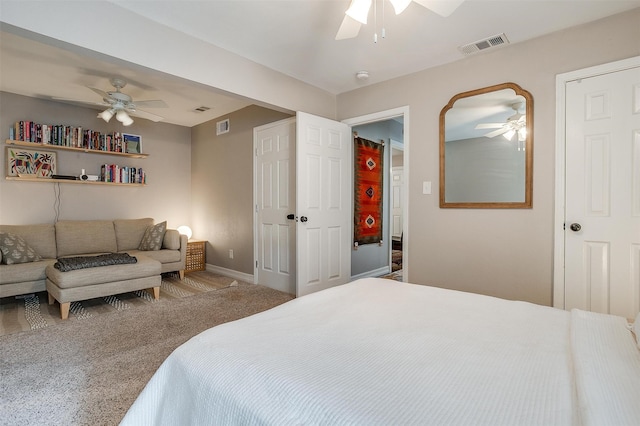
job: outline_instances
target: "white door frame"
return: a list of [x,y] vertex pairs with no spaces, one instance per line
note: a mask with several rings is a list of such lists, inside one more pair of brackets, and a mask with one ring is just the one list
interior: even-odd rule
[[409,166],[409,106],[404,106],[396,108],[347,119],[341,121],[352,127],[391,119],[399,116],[403,116],[403,130],[404,128],[403,141],[404,148],[403,155],[404,172],[403,175],[403,194],[405,194],[402,207],[403,211],[403,281],[407,281],[409,266],[408,257],[408,242],[410,238],[408,214],[409,206],[408,186]]
[[555,208],[554,231],[554,271],[553,294],[553,306],[564,310],[565,304],[565,233],[564,229],[565,219],[565,151],[566,146],[565,133],[566,124],[565,120],[566,98],[565,86],[568,82],[623,70],[640,66],[640,55],[631,58],[556,75],[556,142],[555,165]]

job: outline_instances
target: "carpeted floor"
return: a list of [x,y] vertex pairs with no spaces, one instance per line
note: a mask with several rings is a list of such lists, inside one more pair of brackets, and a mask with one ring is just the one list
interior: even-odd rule
[[[149,292],[143,290],[71,303],[69,321],[84,320],[102,314],[134,308],[153,303],[168,301],[230,286],[238,285],[237,280],[208,272],[192,272],[185,275],[184,280],[180,280],[177,273],[163,274],[160,292],[160,300],[155,300]],[[65,321],[60,318],[59,304],[49,305],[46,291],[30,295],[22,296],[17,298],[9,297],[0,299],[0,336],[22,331],[44,328]]]
[[[240,282],[232,286],[233,279],[221,288],[181,297],[165,297],[154,303],[139,303],[132,309],[119,310],[115,309],[86,318],[53,323],[46,327],[0,336],[0,425],[117,425],[137,396],[164,359],[177,347],[193,336],[213,326],[266,310],[290,300],[294,297],[265,287]],[[215,275],[204,272],[202,276],[188,275],[203,285],[214,280]]]

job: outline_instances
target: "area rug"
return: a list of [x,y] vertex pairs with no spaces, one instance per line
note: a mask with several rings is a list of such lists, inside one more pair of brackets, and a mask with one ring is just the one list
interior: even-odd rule
[[62,320],[60,316],[59,304],[48,305],[47,292],[42,292],[17,298],[9,297],[0,299],[0,336],[23,331],[40,329],[65,321],[81,321],[102,314],[131,309],[150,304],[169,302],[173,300],[227,287],[238,285],[238,281],[230,278],[204,271],[205,272],[190,272],[185,275],[184,280],[180,280],[177,273],[163,274],[160,291],[160,300],[155,300],[149,292],[143,290],[71,303],[70,312],[68,320]]
[[389,279],[398,281],[402,282],[403,280],[403,273],[402,269],[390,273],[382,276],[379,278]]
[[0,336],[0,426],[42,425],[109,426],[118,424],[153,374],[172,351],[192,337],[211,327],[261,312],[291,300],[293,296],[262,286],[238,282],[238,285],[200,293],[190,296],[141,305],[135,308],[98,315],[84,320],[70,320],[43,328]]

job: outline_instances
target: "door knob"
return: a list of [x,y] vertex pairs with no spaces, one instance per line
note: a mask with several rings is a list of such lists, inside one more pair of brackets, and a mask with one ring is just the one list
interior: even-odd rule
[[302,221],[303,223],[308,221],[308,218],[305,216],[301,216],[300,219],[301,223]]
[[575,232],[577,232],[581,230],[581,225],[578,223],[573,223],[570,225],[570,229]]
[[288,220],[293,220],[295,217],[295,215],[293,214],[288,214],[287,217]]

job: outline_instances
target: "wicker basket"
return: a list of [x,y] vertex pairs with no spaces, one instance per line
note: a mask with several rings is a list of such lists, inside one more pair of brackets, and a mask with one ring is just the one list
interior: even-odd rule
[[189,241],[187,245],[186,264],[186,271],[201,271],[205,270],[205,241]]

